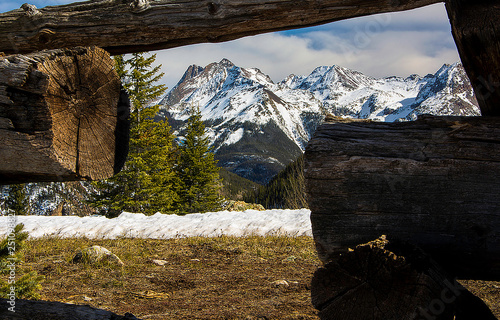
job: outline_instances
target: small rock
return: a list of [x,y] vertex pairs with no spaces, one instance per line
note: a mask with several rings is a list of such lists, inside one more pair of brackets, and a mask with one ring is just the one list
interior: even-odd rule
[[285,280],[278,280],[271,283],[274,287],[289,287],[289,283]]
[[92,301],[93,299],[89,297],[84,295],[83,300],[86,301]]
[[156,265],[161,266],[163,266],[167,264],[168,262],[164,260],[153,259],[151,262]]
[[190,259],[190,261],[196,262],[200,262],[200,259]]
[[75,263],[83,262],[84,263],[94,264],[98,263],[107,262],[115,264],[122,266],[124,265],[120,258],[107,249],[103,247],[99,246],[93,246],[88,248],[87,248],[77,252],[72,261]]
[[295,256],[291,256],[287,257],[288,258],[282,260],[283,263],[290,262],[296,262],[294,261],[298,258]]

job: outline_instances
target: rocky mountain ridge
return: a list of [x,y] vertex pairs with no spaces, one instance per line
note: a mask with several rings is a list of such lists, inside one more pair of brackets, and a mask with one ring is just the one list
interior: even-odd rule
[[461,64],[443,65],[436,73],[425,76],[411,75],[407,78],[391,77],[377,79],[340,66],[322,66],[315,69],[307,76],[290,75],[280,82],[274,83],[271,78],[256,68],[241,68],[226,59],[202,67],[191,64],[178,83],[160,102],[162,115],[167,117],[178,135],[182,136],[182,128],[192,109],[199,107],[220,166],[251,180],[261,183],[265,183],[288,164],[300,155],[317,127],[328,113],[337,116],[388,121],[404,121],[413,120],[421,114],[476,116],[479,112],[472,87]]

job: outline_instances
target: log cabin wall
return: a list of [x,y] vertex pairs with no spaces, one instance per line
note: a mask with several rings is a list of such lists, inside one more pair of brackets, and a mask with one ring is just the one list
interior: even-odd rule
[[[339,253],[347,251],[348,247],[378,237],[382,233],[411,242],[426,249],[451,272],[477,278],[500,278],[500,226],[498,168],[498,143],[500,139],[497,119],[428,119],[411,124],[385,124],[328,122],[319,129],[306,150],[306,174],[311,201],[313,231],[319,252],[324,261],[338,262]],[[25,54],[42,50],[82,46],[100,46],[114,54],[155,50],[205,42],[222,42],[260,33],[304,27],[371,14],[406,10],[440,2],[436,0],[313,0],[295,1],[237,0],[201,1],[98,0],[40,9],[28,4],[17,10],[0,14],[0,51],[9,54]],[[69,85],[49,84],[61,78],[59,70],[79,64],[79,54],[73,53],[55,63],[51,59],[15,57],[2,58],[0,66],[0,174],[0,183],[54,180],[99,179],[117,172],[125,159],[126,151],[123,147],[128,126],[126,121],[128,109],[126,100],[110,71],[102,76],[109,83],[109,96],[102,97],[111,113],[99,118],[100,107],[91,103],[84,92],[93,86],[80,83],[83,74],[71,72],[62,77]],[[492,0],[447,0],[446,4],[455,40],[465,68],[474,87],[482,113],[486,116],[500,116],[500,58],[499,3]],[[340,309],[329,304],[336,299],[332,287],[312,281],[321,305],[340,312],[325,314],[323,319],[356,319],[342,303]],[[369,319],[401,319],[386,315],[409,314],[401,302],[383,312],[376,300],[371,313],[362,313]],[[10,67],[19,62],[27,63],[24,82],[14,83],[7,78],[17,72]],[[53,102],[56,91],[64,92],[65,101],[80,101],[69,108]],[[22,170],[14,171],[7,164],[16,161],[16,154],[26,161]],[[91,137],[112,139],[114,143],[101,145],[87,139]],[[61,125],[58,114],[67,114],[73,121],[67,126]],[[321,271],[324,275],[316,280],[335,278],[334,271]],[[361,301],[366,295],[355,293],[352,301]],[[93,129],[105,127],[104,132]],[[37,102],[25,104],[22,100]],[[13,92],[19,93],[17,101]]]
[[[261,33],[311,26],[344,19],[379,13],[402,11],[442,2],[437,0],[401,0],[397,1],[367,0],[314,0],[296,1],[286,0],[272,1],[266,0],[210,1],[136,0],[95,0],[39,9],[26,3],[19,9],[0,14],[0,51],[9,54],[19,54],[30,53],[45,49],[54,49],[78,46],[99,46],[114,54],[120,54],[169,48],[204,42],[221,42]],[[454,36],[465,68],[474,86],[483,115],[499,115],[500,89],[499,80],[500,54],[498,35],[499,4],[490,0],[447,0],[446,4]],[[75,179],[71,173],[67,178],[60,179]],[[86,174],[76,174],[80,179]]]

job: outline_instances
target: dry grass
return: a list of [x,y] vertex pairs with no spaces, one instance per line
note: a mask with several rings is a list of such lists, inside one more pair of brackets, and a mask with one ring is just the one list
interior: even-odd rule
[[[320,264],[315,252],[312,239],[307,237],[248,237],[244,238],[220,237],[216,238],[191,238],[167,240],[135,239],[101,240],[77,239],[41,239],[28,241],[25,255],[27,264],[47,278],[43,284],[42,299],[80,304],[86,304],[120,314],[130,312],[142,319],[318,319],[317,312],[310,303],[310,281],[313,273]],[[72,263],[72,258],[78,250],[91,245],[102,245],[118,255],[125,263],[124,267],[109,265],[92,266]],[[158,266],[152,263],[153,259],[167,260],[166,266]],[[272,283],[278,280],[286,280],[290,286],[278,286]]]
[[[310,283],[313,273],[320,265],[312,239],[308,237],[254,237],[242,238],[230,237],[208,238],[190,238],[166,240],[136,239],[101,240],[77,239],[40,239],[28,241],[25,253],[26,260],[25,267],[30,267],[47,277],[43,284],[42,299],[80,304],[86,304],[120,314],[130,312],[142,319],[320,319],[310,302]],[[72,258],[78,250],[93,245],[104,246],[119,256],[125,264],[124,268],[108,264],[97,266],[71,263]],[[462,281],[464,285],[487,303],[496,316],[500,317],[500,282],[488,281]],[[154,258],[167,261],[166,266],[158,266],[151,262]],[[290,286],[278,286],[272,283],[278,280],[286,280]]]

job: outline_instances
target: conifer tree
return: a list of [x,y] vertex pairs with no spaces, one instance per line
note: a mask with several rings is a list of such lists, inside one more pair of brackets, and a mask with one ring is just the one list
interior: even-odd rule
[[[25,246],[25,241],[29,236],[27,232],[23,232],[24,224],[17,224],[9,234],[4,239],[0,241],[0,298],[9,298],[8,294],[12,294],[12,288],[14,288],[14,294],[16,298],[40,299],[41,283],[45,277],[28,268],[21,268],[24,258],[22,250]],[[10,271],[15,270],[14,276]]]
[[155,85],[164,74],[159,72],[160,66],[152,67],[157,55],[152,55],[146,59],[142,53],[137,53],[127,60],[120,56],[115,57],[116,68],[121,77],[132,103],[130,141],[128,158],[122,171],[110,179],[96,183],[100,193],[94,197],[94,205],[106,208],[108,217],[115,216],[123,210],[152,214],[159,211],[166,213],[172,211],[172,205],[176,199],[176,195],[173,189],[174,172],[173,167],[174,154],[173,149],[173,137],[171,129],[166,120],[154,121],[159,109],[159,105],[151,105],[153,101],[161,96],[167,88],[163,85]]
[[29,211],[29,202],[26,193],[24,184],[9,185],[9,191],[8,196],[6,202],[7,208],[13,210],[16,215],[27,215]]
[[179,197],[176,207],[181,212],[186,213],[203,212],[220,210],[222,200],[219,195],[219,191],[221,183],[219,176],[219,172],[214,155],[211,151],[209,145],[209,140],[205,133],[205,127],[201,119],[201,114],[198,108],[194,108],[188,120],[185,134],[185,138],[178,147],[179,151],[177,163],[175,169],[178,178],[177,193]]

